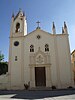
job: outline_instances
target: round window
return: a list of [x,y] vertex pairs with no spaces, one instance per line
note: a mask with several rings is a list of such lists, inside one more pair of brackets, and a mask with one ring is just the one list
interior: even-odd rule
[[14,43],[14,46],[18,46],[19,44],[18,40],[17,42],[16,40]]

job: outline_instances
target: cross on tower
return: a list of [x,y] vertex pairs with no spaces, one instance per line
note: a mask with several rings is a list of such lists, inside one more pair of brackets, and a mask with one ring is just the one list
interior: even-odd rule
[[37,29],[40,29],[40,22],[39,21],[35,22],[37,23]]

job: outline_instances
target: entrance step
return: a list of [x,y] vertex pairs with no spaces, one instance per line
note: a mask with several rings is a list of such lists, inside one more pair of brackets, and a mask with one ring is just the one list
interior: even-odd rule
[[52,88],[50,87],[34,87],[32,88],[28,89],[30,90],[52,90]]

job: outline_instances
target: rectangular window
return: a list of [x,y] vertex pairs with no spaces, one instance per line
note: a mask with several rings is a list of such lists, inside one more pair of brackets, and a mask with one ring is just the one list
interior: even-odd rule
[[17,56],[15,56],[15,61],[17,61]]
[[45,52],[50,50],[49,49],[49,48],[45,48]]
[[34,45],[30,45],[30,52],[34,52]]
[[45,46],[45,52],[48,51],[49,51],[49,45],[47,43]]

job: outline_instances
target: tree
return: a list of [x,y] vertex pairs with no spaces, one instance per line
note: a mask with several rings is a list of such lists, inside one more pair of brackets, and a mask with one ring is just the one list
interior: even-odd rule
[[1,63],[4,59],[4,54],[1,53],[1,50],[0,53],[0,61]]
[[8,72],[8,64],[4,62],[1,62],[0,65],[0,75],[5,74]]
[[4,58],[4,54],[1,53],[1,50],[0,53],[0,75],[5,74],[8,72],[8,63],[4,62],[3,63]]

